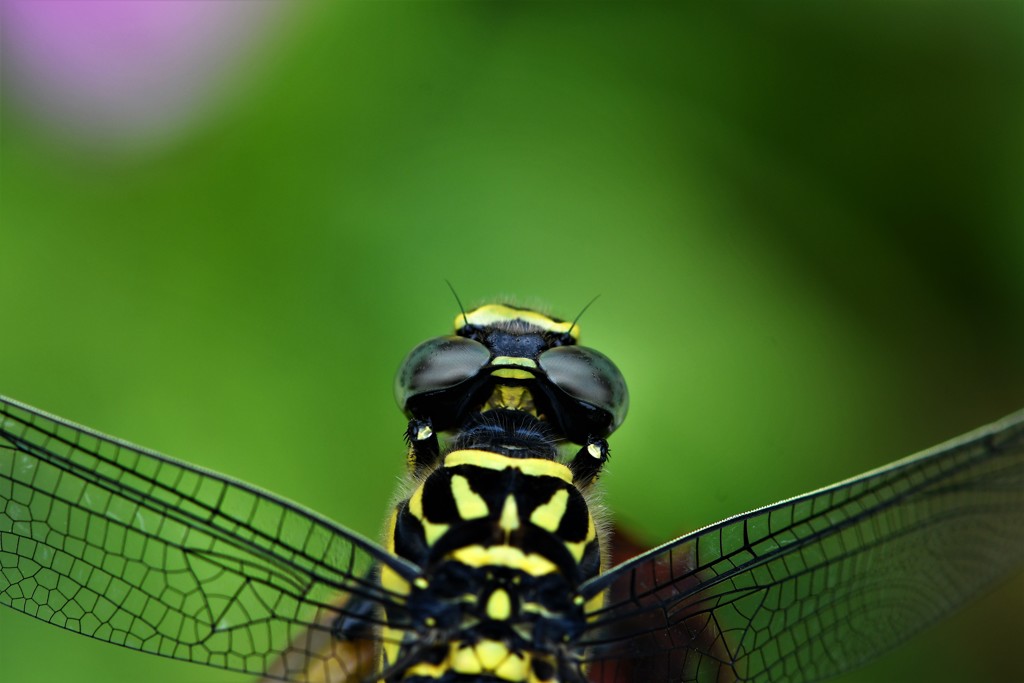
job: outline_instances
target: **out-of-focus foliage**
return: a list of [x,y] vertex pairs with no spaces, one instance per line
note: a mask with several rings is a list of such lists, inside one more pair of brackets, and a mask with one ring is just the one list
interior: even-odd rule
[[[403,461],[403,420],[391,401],[391,375],[406,351],[423,338],[448,331],[457,309],[442,280],[451,279],[468,305],[506,295],[572,317],[595,294],[603,295],[582,319],[583,339],[615,359],[631,384],[631,415],[613,441],[607,501],[624,523],[654,541],[866,470],[996,418],[1024,404],[1024,13],[1020,3],[760,3],[683,7],[675,4],[299,3],[265,14],[243,41],[231,19],[204,39],[233,36],[231,46],[173,76],[193,106],[149,128],[128,115],[170,82],[176,47],[201,52],[202,45],[161,35],[133,43],[131,19],[117,35],[137,60],[159,55],[123,105],[87,110],[32,81],[30,37],[5,20],[0,201],[0,391],[69,418],[270,488],[371,535],[376,532]],[[1024,591],[1019,580],[848,680],[1003,680],[1024,678],[1018,651]],[[6,681],[242,681],[240,676],[158,660],[74,636],[0,609],[0,664]],[[86,86],[80,53],[71,52],[69,84]],[[32,39],[60,40],[43,26]],[[92,40],[111,41],[109,22]]]

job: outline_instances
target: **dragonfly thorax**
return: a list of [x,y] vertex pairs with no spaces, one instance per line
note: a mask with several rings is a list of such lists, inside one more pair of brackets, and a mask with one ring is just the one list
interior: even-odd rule
[[467,675],[481,681],[542,682],[573,679],[579,665],[569,654],[568,646],[586,625],[583,605],[573,601],[573,586],[559,573],[538,577],[508,567],[487,565],[475,567],[456,560],[447,560],[434,572],[422,589],[414,586],[406,604],[404,624],[401,617],[392,621],[389,634],[402,642],[385,661],[399,663],[396,679],[404,681],[465,681]]
[[394,510],[388,541],[391,550],[423,569],[421,576],[408,583],[384,571],[383,584],[408,595],[400,614],[389,614],[382,655],[384,670],[396,672],[395,680],[463,680],[456,676],[476,675],[482,680],[529,681],[574,680],[566,671],[579,671],[565,647],[585,628],[585,605],[576,588],[601,570],[601,546],[595,521],[569,467],[554,459],[557,452],[546,440],[543,428],[526,415],[486,414],[456,440],[452,449]]

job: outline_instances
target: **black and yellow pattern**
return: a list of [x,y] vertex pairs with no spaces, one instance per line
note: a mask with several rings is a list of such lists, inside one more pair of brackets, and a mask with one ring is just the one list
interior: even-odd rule
[[624,419],[628,404],[625,383],[607,357],[579,345],[578,326],[530,311],[494,304],[458,316],[456,335],[426,342],[411,353],[396,382],[396,394],[409,417],[409,473],[382,546],[268,492],[107,436],[8,399],[0,399],[0,604],[76,632],[153,654],[250,673],[271,680],[341,683],[384,680],[418,683],[753,681],[815,681],[834,676],[888,649],[1024,563],[1024,412],[915,456],[838,484],[719,522],[608,569],[606,536],[592,493],[609,451],[605,440]]
[[[566,466],[548,459],[511,457],[483,450],[460,450],[449,453],[442,464],[396,509],[392,544],[396,554],[425,568],[424,598],[429,615],[423,618],[439,629],[441,618],[434,613],[458,614],[428,665],[419,664],[406,671],[408,680],[433,680],[447,676],[491,674],[498,679],[512,681],[552,681],[558,664],[552,652],[537,652],[533,644],[536,630],[560,626],[546,622],[571,615],[582,621],[583,609],[567,600],[579,584],[599,574],[601,561],[596,526],[581,492],[572,484],[572,474]],[[383,649],[384,667],[403,660],[420,645],[416,628],[402,632],[393,628]]]
[[[409,596],[403,620],[387,612],[380,666],[405,681],[499,680],[540,682],[582,680],[579,654],[565,642],[586,627],[586,610],[600,607],[600,596],[585,602],[576,589],[602,571],[602,540],[586,496],[608,453],[602,437],[618,425],[612,415],[625,410],[625,386],[609,361],[591,351],[554,361],[557,371],[548,373],[554,350],[578,346],[578,326],[534,312],[503,305],[487,305],[456,318],[457,337],[428,341],[413,351],[399,374],[397,395],[410,416],[410,494],[396,506],[387,537],[388,550],[424,569],[412,585],[382,566],[382,585]],[[587,431],[586,443],[568,465],[560,461],[560,445],[572,434]],[[456,424],[449,453],[441,454],[434,431],[436,424],[449,429]],[[558,385],[569,374],[557,368],[574,370],[573,394]],[[424,646],[422,633],[433,628],[434,642]],[[602,390],[612,384],[622,387],[615,393]]]

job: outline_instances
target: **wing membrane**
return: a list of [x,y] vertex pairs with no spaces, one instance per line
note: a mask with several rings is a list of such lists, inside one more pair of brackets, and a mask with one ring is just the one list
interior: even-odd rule
[[586,597],[608,590],[607,605],[594,614],[583,644],[589,647],[592,681],[814,681],[836,675],[878,655],[950,611],[993,582],[1020,568],[1024,559],[1024,417],[1023,410],[995,424],[889,466],[827,488],[729,519],[671,542],[612,569],[581,588]]
[[405,576],[411,568],[375,544],[292,503],[223,476],[94,432],[11,400],[0,398],[0,603],[73,631],[154,654],[288,680],[348,680],[365,667],[364,647],[334,641],[333,625],[354,596],[398,607],[401,601],[385,592],[373,578],[373,562],[385,562]]

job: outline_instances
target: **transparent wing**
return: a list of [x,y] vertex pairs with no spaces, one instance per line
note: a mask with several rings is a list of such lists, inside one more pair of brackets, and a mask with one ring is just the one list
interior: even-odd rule
[[607,606],[595,612],[583,639],[593,681],[706,681],[807,682],[832,677],[882,653],[961,604],[988,585],[1024,566],[1024,414],[1023,410],[995,424],[865,475],[724,521],[664,545],[616,567],[581,587],[586,598],[608,590]]
[[[8,399],[0,398],[0,603],[72,631],[150,653],[287,680],[350,681],[366,669],[366,646],[337,639],[336,626],[354,597],[400,608],[400,597],[387,594],[373,578],[372,564],[382,561],[408,577],[411,567],[375,544],[292,503],[223,476],[114,439]],[[365,609],[355,616],[366,621]]]

